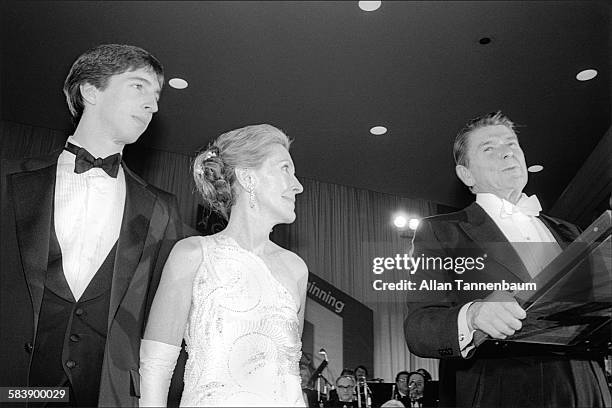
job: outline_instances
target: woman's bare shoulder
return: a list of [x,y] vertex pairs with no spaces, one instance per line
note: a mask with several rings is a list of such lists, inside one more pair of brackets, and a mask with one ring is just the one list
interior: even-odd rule
[[274,249],[277,254],[283,261],[296,275],[296,277],[300,278],[308,274],[308,268],[306,264],[300,256],[295,253],[284,248],[274,243]]
[[191,236],[178,241],[174,246],[169,256],[164,269],[164,274],[170,274],[177,278],[184,278],[193,275],[197,270],[202,260],[202,241],[203,237],[195,236]]

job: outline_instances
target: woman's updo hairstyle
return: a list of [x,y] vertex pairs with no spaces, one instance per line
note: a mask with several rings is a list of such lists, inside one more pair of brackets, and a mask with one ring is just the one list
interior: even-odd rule
[[274,144],[280,144],[288,150],[291,143],[287,136],[280,130],[267,124],[253,125],[230,131],[221,135],[196,157],[193,164],[193,173],[196,186],[207,206],[221,215],[227,220],[237,195],[235,168],[256,168],[263,164],[270,147]]

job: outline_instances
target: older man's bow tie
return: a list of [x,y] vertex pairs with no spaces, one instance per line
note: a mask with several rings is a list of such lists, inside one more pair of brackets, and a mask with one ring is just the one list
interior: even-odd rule
[[504,202],[502,208],[501,214],[501,218],[507,218],[511,216],[516,213],[521,213],[525,215],[532,216],[538,216],[542,208],[538,199],[535,194],[529,197],[523,195],[516,205],[514,205],[508,202]]
[[95,158],[85,149],[77,146],[68,142],[65,147],[66,150],[76,155],[74,172],[77,174],[83,173],[95,167],[100,168],[106,172],[111,178],[116,178],[118,173],[121,160],[121,154],[119,153],[114,154],[105,158]]

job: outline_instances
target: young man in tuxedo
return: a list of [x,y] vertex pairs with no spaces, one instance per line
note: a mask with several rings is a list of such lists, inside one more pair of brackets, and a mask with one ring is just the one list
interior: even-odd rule
[[456,136],[454,147],[457,177],[476,195],[475,202],[459,212],[426,218],[421,223],[414,237],[414,255],[435,258],[467,259],[483,257],[484,268],[480,270],[417,270],[413,276],[421,280],[434,280],[452,283],[452,290],[431,290],[412,293],[404,328],[408,348],[418,356],[440,358],[440,406],[488,406],[555,407],[581,406],[598,407],[610,405],[610,397],[599,361],[602,356],[595,353],[557,353],[546,347],[488,341],[479,346],[474,343],[474,334],[477,330],[495,339],[504,339],[521,329],[526,313],[508,292],[497,292],[457,290],[455,279],[471,282],[527,282],[579,235],[578,229],[571,224],[542,214],[539,202],[535,196],[528,197],[522,193],[528,179],[525,158],[510,119],[498,112],[474,119]]
[[3,162],[0,171],[1,195],[1,285],[0,386],[20,386],[69,387],[71,406],[137,406],[139,389],[139,348],[149,308],[159,281],[164,263],[173,245],[183,234],[175,197],[150,185],[128,169],[122,159],[123,147],[138,140],[157,111],[160,92],[163,85],[163,68],[157,59],[147,51],[131,45],[106,44],[83,53],[74,63],[65,81],[64,90],[70,111],[78,125],[63,149],[43,157]]

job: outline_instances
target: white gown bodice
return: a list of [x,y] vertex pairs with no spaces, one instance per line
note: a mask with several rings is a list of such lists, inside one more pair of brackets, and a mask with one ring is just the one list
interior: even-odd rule
[[194,278],[191,307],[185,334],[188,356],[184,380],[185,385],[180,406],[304,406],[300,382],[298,366],[301,353],[301,343],[299,335],[298,307],[294,298],[273,275],[261,258],[239,246],[232,238],[222,235],[201,237],[203,260]]

